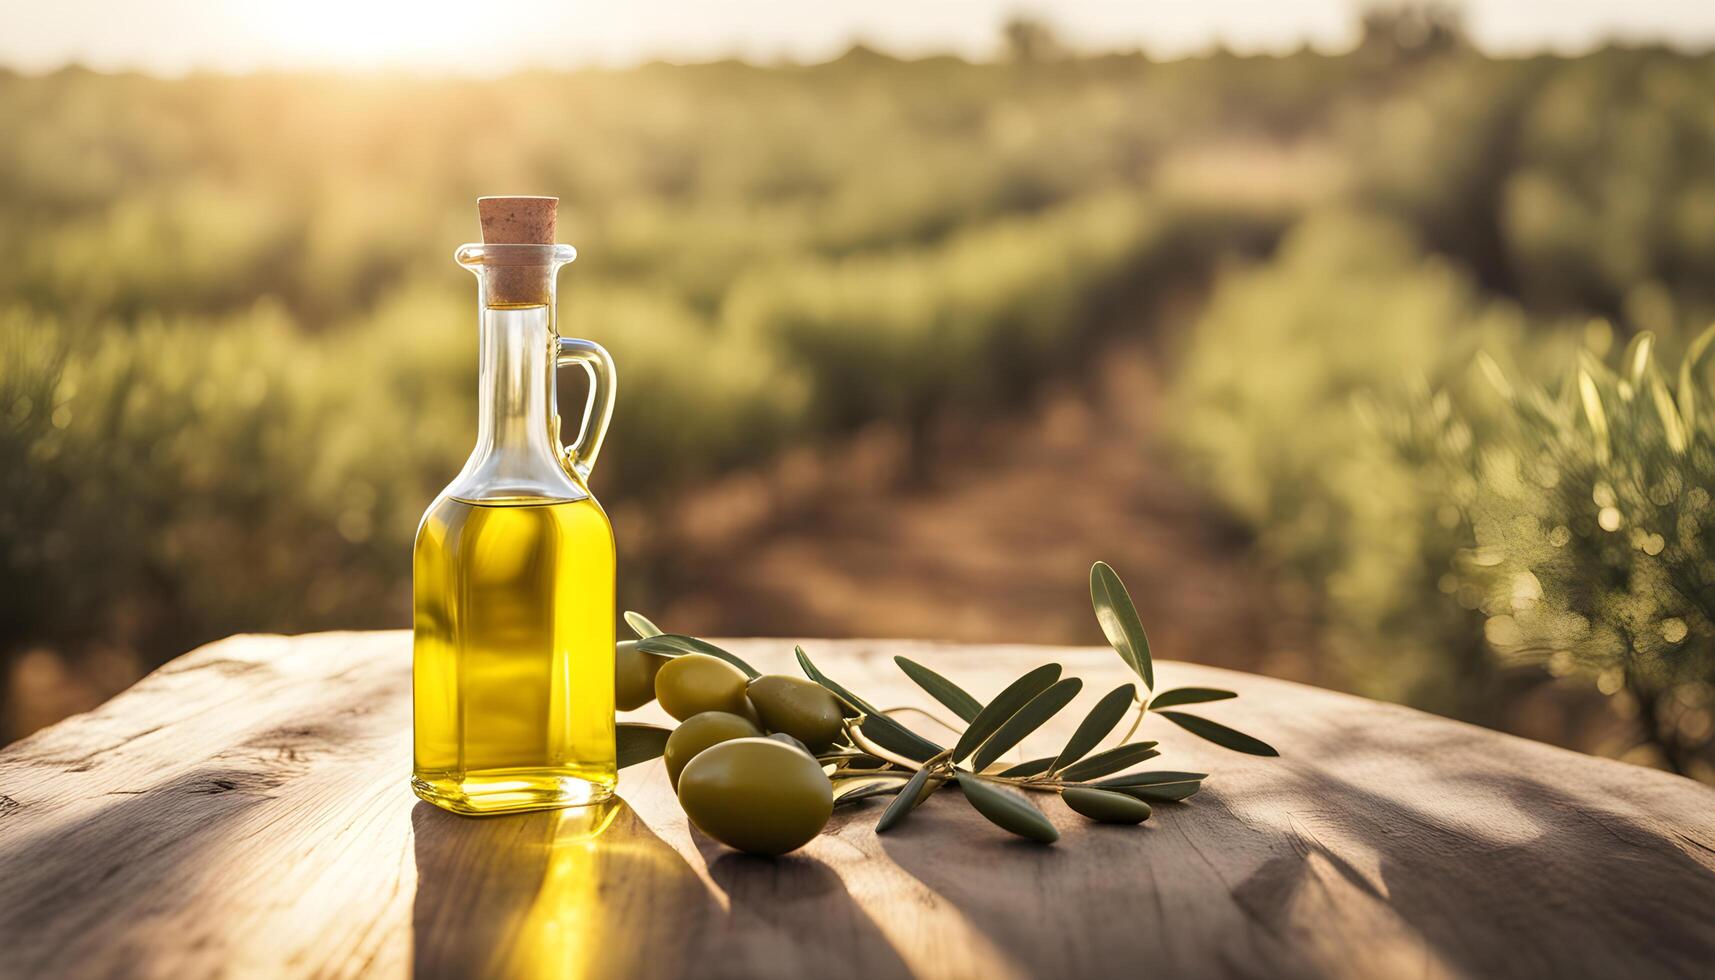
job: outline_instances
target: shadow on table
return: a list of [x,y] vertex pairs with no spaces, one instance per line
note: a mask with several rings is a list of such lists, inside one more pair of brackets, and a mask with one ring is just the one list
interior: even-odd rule
[[[1057,802],[1038,801],[1062,831],[1062,840],[1052,847],[1020,839],[986,822],[963,800],[957,789],[942,789],[900,825],[877,838],[888,859],[954,909],[969,926],[983,934],[1020,975],[1035,976],[1133,977],[1161,972],[1145,915],[1152,901],[1132,871],[1158,829],[1152,827],[1100,825],[1060,815],[1069,813]],[[869,807],[872,822],[881,808]],[[1093,945],[1087,941],[1094,934],[1101,940]]]
[[[1245,799],[1248,811],[1302,812],[1306,819],[1234,893],[1260,922],[1279,923],[1294,894],[1312,880],[1311,862],[1324,859],[1348,880],[1360,881],[1447,965],[1469,975],[1688,976],[1706,972],[1715,959],[1715,932],[1708,913],[1715,903],[1715,846],[1652,819],[1646,802],[1620,787],[1671,776],[1620,769],[1616,785],[1604,789],[1553,765],[1559,751],[1542,747],[1543,766],[1522,776],[1439,767],[1414,779],[1396,771],[1389,781],[1360,785],[1319,766],[1314,784],[1307,786],[1285,770]],[[1387,771],[1387,760],[1420,759],[1425,747],[1410,736],[1375,730],[1349,731],[1334,726],[1319,762],[1340,761],[1339,772]],[[1472,729],[1471,747],[1442,746],[1455,759],[1478,751],[1495,736]],[[1341,851],[1371,857],[1374,881],[1339,855]]]
[[912,973],[870,916],[856,904],[838,874],[823,862],[801,854],[769,859],[730,851],[698,833],[695,841],[707,864],[711,879],[727,897],[730,910],[723,943],[735,957],[731,963],[752,965],[731,975],[757,976],[759,964],[767,964],[767,974],[785,977],[860,976],[868,980],[912,977]]
[[[803,977],[835,972],[881,979],[911,975],[873,921],[857,907],[833,869],[803,855],[771,860],[738,855],[698,834],[695,839],[714,885],[726,896],[727,909],[689,861],[657,835],[627,803],[617,800],[601,807],[482,818],[463,818],[419,802],[412,812],[418,882],[413,913],[414,973],[423,977],[542,975],[561,977]],[[829,949],[852,951],[849,958],[831,964]]]
[[412,813],[418,881],[413,914],[414,973],[426,977],[537,975],[572,977],[674,975],[695,967],[684,960],[721,911],[706,887],[680,854],[655,835],[626,802],[615,800],[598,807],[481,818],[459,817],[418,802]]
[[[113,791],[102,808],[35,836],[0,835],[0,937],[8,938],[2,975],[13,969],[26,976],[100,975],[121,965],[91,958],[113,955],[115,945],[125,945],[125,968],[147,974],[153,957],[172,950],[134,909],[148,895],[164,902],[191,891],[213,866],[207,854],[227,841],[223,833],[269,799],[268,793],[282,781],[278,776],[234,766],[213,765],[194,770],[139,791]],[[101,942],[90,942],[89,923],[101,921]]]
[[[1017,842],[975,819],[954,795],[941,794],[880,841],[885,853],[1031,974],[1122,976],[1147,962],[1151,972],[1227,976],[1688,976],[1705,974],[1714,960],[1715,834],[1652,818],[1645,793],[1629,799],[1618,783],[1600,788],[1575,779],[1582,767],[1532,769],[1527,755],[1510,768],[1469,771],[1426,759],[1424,744],[1412,734],[1330,727],[1302,757],[1239,769],[1186,804],[1160,806],[1145,828],[1108,828],[1066,819],[1055,803],[1043,803],[1064,835],[1053,849]],[[1473,729],[1474,754],[1494,736]]]

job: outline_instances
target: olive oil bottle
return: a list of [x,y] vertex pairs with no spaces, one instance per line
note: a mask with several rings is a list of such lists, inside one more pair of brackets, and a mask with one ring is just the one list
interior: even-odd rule
[[[461,472],[431,505],[419,528],[414,551],[414,793],[454,813],[480,814],[581,805],[609,798],[617,777],[614,735],[614,540],[608,519],[586,485],[611,415],[615,393],[613,363],[603,349],[588,341],[556,336],[554,275],[576,252],[553,242],[554,198],[485,198],[479,201],[485,243],[459,248],[456,259],[480,279],[478,444]],[[576,442],[562,447],[555,398],[557,368],[581,365],[592,379],[585,419]]]

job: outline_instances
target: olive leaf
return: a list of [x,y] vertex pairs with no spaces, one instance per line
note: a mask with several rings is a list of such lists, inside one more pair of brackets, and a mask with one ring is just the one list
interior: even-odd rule
[[877,796],[898,793],[908,781],[906,772],[891,771],[884,773],[865,774],[858,777],[838,779],[835,783],[833,793],[833,801],[836,806],[845,805]]
[[933,775],[931,768],[926,766],[915,772],[880,817],[875,829],[877,833],[883,833],[891,829],[899,823],[929,794],[925,792]]
[[887,760],[861,753],[852,756],[841,749],[840,755],[827,757],[819,756],[819,760],[825,762],[838,762],[845,771],[852,771],[878,769],[884,769],[891,764]]
[[868,715],[859,727],[865,736],[883,748],[917,762],[923,762],[944,751],[942,747],[910,730],[885,715]]
[[1662,424],[1665,438],[1671,450],[1677,454],[1683,454],[1688,447],[1689,433],[1684,424],[1659,370],[1651,370],[1648,375],[1648,385],[1658,417]]
[[1090,580],[1092,602],[1098,622],[1110,644],[1122,658],[1140,676],[1146,690],[1153,690],[1153,666],[1147,637],[1128,592],[1117,574],[1107,563],[1099,561],[1092,566]]
[[664,631],[642,614],[627,610],[623,615],[627,624],[640,639],[661,635]]
[[1013,778],[1038,775],[1049,771],[1055,761],[1055,757],[1044,757],[1024,762],[1001,771],[998,775]]
[[808,677],[866,716],[860,728],[864,735],[882,747],[918,762],[924,761],[943,751],[942,747],[917,734],[891,718],[829,678],[816,667],[802,647],[798,646],[795,650],[798,661]]
[[1679,412],[1686,427],[1694,433],[1696,429],[1697,409],[1695,395],[1696,381],[1701,359],[1715,341],[1715,325],[1711,325],[1698,335],[1688,349],[1680,365],[1677,390]]
[[1276,757],[1280,754],[1271,746],[1253,737],[1202,717],[1175,711],[1160,711],[1159,715],[1167,718],[1193,734],[1232,750],[1251,755]]
[[1056,770],[1072,764],[1085,756],[1101,742],[1124,715],[1136,695],[1135,685],[1127,684],[1114,689],[1097,702],[1079,726],[1058,756],[1051,761],[1049,770]]
[[965,759],[1014,714],[1057,681],[1062,669],[1059,664],[1047,664],[1033,670],[1013,682],[985,707],[971,723],[956,744],[952,757],[955,762]]
[[882,714],[866,701],[851,692],[829,678],[818,669],[801,646],[795,646],[794,651],[801,668],[809,678],[830,692],[857,712],[870,715]]
[[1019,836],[1043,843],[1053,843],[1060,835],[1050,821],[1019,791],[1003,783],[995,782],[968,772],[959,771],[955,777],[966,798],[981,815],[1001,828]]
[[1150,710],[1189,704],[1219,701],[1238,697],[1235,692],[1210,688],[1184,687],[1163,692],[1151,698],[1149,702]]
[[897,794],[904,784],[903,780],[888,780],[862,784],[854,788],[836,787],[832,802],[833,807],[850,806],[871,798]]
[[1641,388],[1650,365],[1655,339],[1653,332],[1646,330],[1636,333],[1627,345],[1621,357],[1621,366],[1625,379],[1634,389]]
[[1152,785],[1113,787],[1111,791],[1120,792],[1150,802],[1180,802],[1197,793],[1202,788],[1202,781],[1192,780],[1183,782]]
[[1157,785],[1187,782],[1197,782],[1207,778],[1207,773],[1164,771],[1149,771],[1151,772],[1131,773],[1100,780],[1093,785],[1104,787],[1150,785]]
[[659,726],[621,721],[616,728],[616,745],[617,767],[624,768],[660,757],[663,753],[671,730]]
[[[838,782],[842,781],[849,782],[882,779],[889,779],[902,781],[909,778],[910,772],[897,769],[868,770],[840,767],[828,774],[830,780]],[[820,759],[826,767],[827,762]]]
[[1145,800],[1159,802],[1176,802],[1186,799],[1199,791],[1206,774],[1173,772],[1150,772],[1124,775],[1092,783],[1093,787],[1127,794]]
[[760,672],[739,657],[711,643],[697,638],[679,634],[663,633],[642,638],[637,641],[636,649],[642,652],[674,657],[697,653],[713,656],[736,667],[752,679],[760,676]]
[[931,669],[901,656],[894,656],[895,662],[907,676],[943,705],[967,722],[973,721],[982,709],[982,704],[955,684]]
[[1514,388],[1507,378],[1505,371],[1489,352],[1478,350],[1473,359],[1477,370],[1501,398],[1510,402],[1515,398]]
[[1147,741],[1122,745],[1096,754],[1067,768],[1059,774],[1068,781],[1078,781],[1105,776],[1159,755],[1155,748],[1157,741]]
[[1126,794],[1106,790],[1072,786],[1062,792],[1062,800],[1069,808],[1082,815],[1098,822],[1136,824],[1146,820],[1151,814],[1151,808],[1147,802]]
[[1030,701],[1002,724],[977,750],[972,758],[973,768],[980,771],[1051,719],[1076,697],[1082,686],[1082,681],[1074,677],[1061,679]]
[[1578,374],[1578,388],[1586,419],[1591,429],[1593,440],[1593,451],[1599,464],[1606,465],[1611,457],[1611,448],[1609,440],[1609,428],[1606,414],[1596,382],[1589,371],[1581,369]]

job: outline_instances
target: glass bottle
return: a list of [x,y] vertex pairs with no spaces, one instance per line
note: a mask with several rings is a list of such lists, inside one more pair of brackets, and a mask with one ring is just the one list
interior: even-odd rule
[[[555,277],[576,251],[566,244],[471,244],[458,249],[454,258],[479,279],[479,424],[476,446],[462,470],[424,514],[414,547],[414,793],[454,813],[481,814],[582,805],[608,799],[616,782],[614,698],[615,547],[610,523],[586,484],[606,433],[615,398],[615,374],[608,352],[591,341],[558,337],[555,324]],[[576,440],[562,447],[555,395],[558,367],[582,366],[591,380],[585,415]]]

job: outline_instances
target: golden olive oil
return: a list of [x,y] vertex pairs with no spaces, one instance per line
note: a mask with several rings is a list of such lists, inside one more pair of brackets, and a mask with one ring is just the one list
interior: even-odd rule
[[592,497],[567,501],[527,497],[469,500],[447,497],[437,502],[424,517],[415,548],[414,788],[418,795],[456,812],[488,813],[585,803],[607,798],[616,782],[614,694],[614,542],[609,521]]

